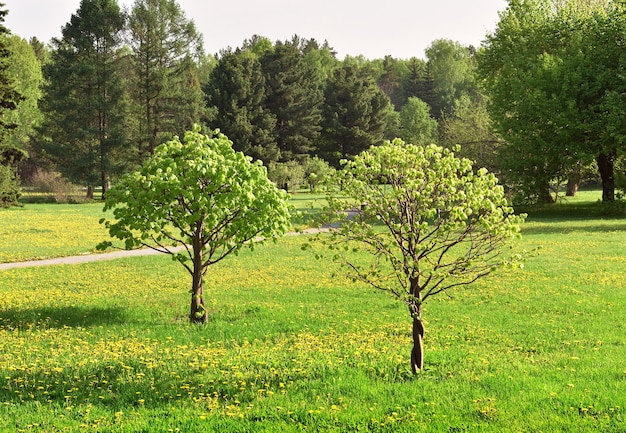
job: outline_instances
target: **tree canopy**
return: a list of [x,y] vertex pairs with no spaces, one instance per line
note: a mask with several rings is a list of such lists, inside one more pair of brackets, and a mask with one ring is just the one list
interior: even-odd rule
[[[147,247],[172,255],[173,259],[181,263],[192,277],[191,294],[190,321],[205,323],[208,319],[208,313],[205,307],[203,277],[209,268],[229,255],[237,252],[247,244],[252,247],[259,238],[271,239],[283,234],[291,226],[286,192],[277,189],[267,177],[267,171],[260,161],[253,162],[241,152],[235,152],[229,139],[218,131],[211,135],[203,135],[197,126],[193,131],[188,131],[181,142],[178,137],[156,147],[154,153],[141,168],[124,176],[107,194],[104,210],[113,209],[114,221],[102,220],[112,237],[124,240],[126,249]],[[99,248],[111,247],[111,241],[101,243]]]
[[624,105],[624,81],[621,77],[625,59],[622,48],[625,40],[624,7],[622,3],[599,1],[589,2],[585,5],[575,1],[553,2],[549,0],[512,0],[503,14],[495,32],[487,38],[484,49],[479,52],[479,74],[490,96],[489,111],[498,131],[509,144],[500,150],[500,164],[508,176],[525,187],[527,196],[536,195],[548,201],[552,200],[549,193],[550,182],[564,179],[579,164],[596,160],[603,182],[603,201],[614,200],[614,181],[613,166],[616,158],[624,153],[624,116],[620,115]]
[[[515,259],[504,252],[503,247],[519,234],[524,217],[514,214],[496,177],[482,168],[474,171],[471,161],[455,157],[453,152],[436,145],[418,146],[397,139],[371,148],[345,163],[344,169],[336,174],[335,180],[337,187],[329,191],[328,203],[318,223],[331,227],[331,237],[317,237],[330,247],[349,275],[393,296],[407,305],[413,324],[413,348],[410,356],[413,373],[423,369],[423,305],[431,297],[472,283]],[[351,253],[355,250],[364,250],[371,259],[366,262]]]

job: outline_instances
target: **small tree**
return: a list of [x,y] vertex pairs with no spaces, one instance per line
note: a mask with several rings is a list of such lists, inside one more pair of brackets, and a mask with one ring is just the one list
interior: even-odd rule
[[[101,220],[109,230],[111,236],[125,241],[126,250],[144,246],[172,255],[192,275],[190,322],[207,323],[208,317],[204,299],[203,278],[209,267],[232,253],[236,253],[248,242],[251,248],[257,238],[275,238],[285,233],[291,222],[286,193],[277,189],[268,179],[266,170],[261,162],[253,162],[242,153],[233,151],[231,140],[217,131],[213,137],[201,134],[198,127],[186,134],[182,143],[178,137],[157,147],[153,156],[138,170],[127,175],[107,193],[104,210],[112,209],[116,221]],[[102,249],[112,245],[107,241],[98,246]]]
[[[423,347],[424,327],[422,319],[423,304],[430,297],[457,287],[466,286],[487,275],[511,259],[502,255],[502,247],[520,233],[520,226],[525,216],[515,216],[495,176],[482,169],[474,172],[470,160],[457,158],[451,151],[435,145],[423,147],[409,144],[397,139],[362,153],[352,161],[344,162],[345,169],[338,173],[341,191],[329,194],[321,223],[332,227],[330,236],[319,234],[318,238],[336,252],[335,258],[345,265],[351,277],[365,282],[377,289],[390,293],[407,305],[413,322],[413,348],[411,354],[411,365],[414,373],[423,369]],[[360,249],[372,256],[371,262],[363,264],[362,255],[352,255]]]
[[308,183],[311,194],[316,190],[318,186],[326,176],[331,176],[334,170],[326,161],[316,156],[312,158],[308,157],[303,160],[304,175],[307,183]]

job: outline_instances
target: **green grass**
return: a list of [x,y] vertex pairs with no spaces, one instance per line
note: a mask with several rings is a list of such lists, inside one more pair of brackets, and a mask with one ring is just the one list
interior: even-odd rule
[[[94,253],[96,244],[109,239],[107,229],[98,221],[105,215],[102,211],[103,203],[98,202],[83,204],[32,204],[28,203],[23,206],[0,210],[0,263],[4,263]],[[297,213],[307,213],[323,199],[323,195],[317,194],[300,193],[292,196],[292,204]],[[306,226],[298,217],[294,214],[294,228]],[[113,213],[107,212],[106,217],[111,218]],[[122,247],[121,243],[115,245]]]
[[104,215],[102,211],[103,203],[78,204],[26,204],[22,207],[17,207],[0,210],[0,263],[30,260],[92,253],[99,242],[108,239],[108,231],[98,222]]
[[[211,323],[202,327],[187,325],[189,275],[167,257],[145,257],[81,265],[9,270],[0,274],[0,431],[192,432],[197,431],[234,432],[366,431],[375,432],[625,432],[626,418],[626,322],[623,317],[626,305],[626,220],[598,218],[593,206],[583,200],[531,214],[518,247],[530,249],[542,245],[539,255],[530,258],[523,269],[504,271],[463,291],[436,298],[426,305],[426,371],[416,376],[409,374],[410,326],[407,310],[385,295],[335,276],[335,265],[317,262],[310,253],[300,251],[304,237],[291,237],[230,258],[209,271],[206,287]],[[41,222],[49,218],[42,208]]]

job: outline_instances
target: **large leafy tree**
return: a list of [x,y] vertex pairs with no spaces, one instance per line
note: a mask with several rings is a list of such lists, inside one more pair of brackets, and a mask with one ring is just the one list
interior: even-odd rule
[[597,159],[603,182],[603,201],[614,200],[614,184],[613,163],[624,149],[624,117],[620,115],[624,102],[624,81],[621,77],[624,66],[624,5],[615,2],[597,1],[588,2],[540,0],[512,0],[502,16],[495,32],[487,38],[484,49],[479,52],[479,72],[490,98],[489,111],[497,131],[509,144],[500,148],[500,164],[509,179],[521,186],[526,194],[550,201],[549,182],[565,180],[574,168]]
[[[397,139],[379,146],[375,146],[345,164],[344,170],[337,173],[336,179],[341,188],[332,189],[328,197],[328,207],[322,211],[321,223],[331,227],[331,234],[317,237],[331,248],[352,277],[390,294],[407,305],[412,321],[413,348],[411,352],[411,366],[414,373],[423,369],[423,342],[424,336],[423,305],[432,297],[473,283],[513,259],[504,253],[503,247],[519,234],[524,217],[514,215],[496,178],[484,169],[474,170],[469,160],[457,158],[452,151],[434,145],[415,146]],[[363,261],[363,254],[353,255],[354,250],[363,250],[372,260]],[[351,218],[345,211],[353,209]]]
[[46,83],[42,105],[46,120],[42,126],[42,131],[49,138],[42,145],[62,173],[71,180],[88,187],[88,197],[93,197],[93,188],[100,184],[104,195],[110,182],[110,175],[118,163],[124,164],[123,158],[115,162],[114,153],[125,144],[125,117],[127,113],[124,79],[116,67],[121,55],[122,34],[125,24],[124,17],[116,0],[82,0],[79,8],[62,30],[62,38],[53,40],[51,60],[44,68]]
[[10,31],[3,25],[4,18],[8,12],[4,8],[4,3],[0,3],[0,206],[7,206],[15,205],[19,196],[19,183],[15,174],[15,163],[26,157],[26,153],[18,147],[5,142],[6,138],[16,129],[17,125],[14,118],[11,114],[18,106],[23,97],[17,89],[15,79],[10,72],[10,68],[12,61],[12,53],[9,38]]
[[325,159],[333,165],[338,167],[340,159],[352,157],[367,149],[372,145],[382,144],[389,110],[390,102],[388,98],[376,84],[372,75],[365,69],[353,64],[346,64],[334,70],[325,90],[325,97],[322,139],[322,153]]
[[[177,137],[157,147],[154,153],[140,169],[127,175],[109,191],[104,210],[113,209],[114,221],[104,221],[112,237],[124,240],[127,249],[145,246],[173,256],[192,276],[190,322],[204,323],[209,319],[205,304],[203,277],[211,265],[238,251],[247,243],[252,247],[257,237],[272,238],[284,234],[290,224],[287,194],[267,179],[267,171],[260,161],[254,162],[242,153],[233,150],[231,141],[224,134],[202,135],[197,128],[185,134],[182,142]],[[111,242],[103,242],[100,248],[110,246]]]
[[203,115],[204,97],[198,77],[198,63],[202,58],[202,38],[193,21],[188,19],[175,0],[136,0],[129,17],[130,43],[135,59],[135,73],[132,91],[137,109],[139,150],[142,157],[152,154],[157,145],[167,140],[171,135],[191,128],[193,124],[198,123]]
[[281,159],[285,161],[306,155],[314,153],[317,140],[320,134],[321,110],[323,95],[317,71],[305,59],[301,49],[301,40],[295,36],[293,41],[276,42],[272,50],[264,52],[260,59],[266,85],[266,107],[276,119],[275,138],[281,154]]
[[235,149],[262,161],[267,165],[272,161],[277,161],[280,157],[280,152],[276,143],[274,134],[276,123],[276,118],[265,106],[265,81],[258,58],[249,50],[227,50],[222,52],[218,62],[204,88],[208,106],[214,108],[216,112],[210,123],[233,140]]
[[428,70],[432,78],[432,91],[436,99],[435,105],[439,108],[440,112],[433,113],[438,119],[442,114],[451,112],[454,102],[464,94],[473,93],[475,88],[474,81],[474,68],[471,50],[457,42],[445,39],[434,40],[426,50]]

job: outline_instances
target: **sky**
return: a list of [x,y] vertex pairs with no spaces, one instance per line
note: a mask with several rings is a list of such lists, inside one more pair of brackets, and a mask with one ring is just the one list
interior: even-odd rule
[[[399,59],[407,59],[412,57],[425,58],[424,50],[436,39],[450,39],[465,45],[480,46],[486,34],[494,30],[498,21],[498,12],[506,8],[508,0],[256,0],[178,0],[179,5],[203,35],[205,52],[215,54],[227,47],[240,47],[243,41],[256,34],[274,41],[291,39],[294,34],[307,39],[315,38],[320,43],[326,39],[341,60],[347,55],[377,59],[389,55]],[[27,39],[33,36],[48,43],[52,37],[59,37],[62,28],[79,7],[81,0],[0,0],[8,11],[4,24],[15,34]],[[130,7],[134,0],[117,0],[122,7]]]

